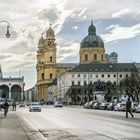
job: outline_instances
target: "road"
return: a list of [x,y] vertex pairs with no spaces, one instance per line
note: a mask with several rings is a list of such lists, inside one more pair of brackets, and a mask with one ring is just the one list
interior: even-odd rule
[[19,117],[25,125],[29,128],[30,132],[34,133],[39,133],[42,137],[42,139],[51,140],[140,140],[140,114],[134,114],[135,118],[132,119],[131,117],[127,119],[125,117],[125,112],[119,112],[99,110],[93,110],[85,109],[78,107],[71,107],[55,108],[52,106],[47,106],[42,108],[42,112],[29,112],[28,108],[20,108],[17,112],[17,113]]

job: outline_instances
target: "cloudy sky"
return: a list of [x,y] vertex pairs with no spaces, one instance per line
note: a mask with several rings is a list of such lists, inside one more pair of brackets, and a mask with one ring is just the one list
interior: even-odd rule
[[104,41],[106,53],[110,53],[114,51],[118,53],[119,57],[119,62],[140,62],[140,48],[139,44],[140,40],[140,0],[85,0],[42,0],[0,0],[0,21],[7,20],[10,24],[11,39],[6,39],[4,35],[6,31],[7,22],[0,22],[0,62],[3,72],[4,77],[14,76],[18,77],[23,75],[25,78],[26,89],[32,87],[36,82],[36,55],[38,40],[43,32],[45,32],[48,28],[50,23],[52,23],[52,27],[55,31],[56,35],[57,49],[57,62],[74,63],[79,63],[79,51],[80,43],[85,36],[87,35],[87,31],[90,24],[91,19],[93,19],[93,22],[96,27],[97,34],[101,36]]

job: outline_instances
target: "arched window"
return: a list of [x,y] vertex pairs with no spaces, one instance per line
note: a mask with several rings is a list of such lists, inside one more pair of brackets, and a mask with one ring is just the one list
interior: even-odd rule
[[52,72],[50,75],[50,79],[52,79]]
[[42,80],[46,79],[44,77],[44,73],[42,73]]
[[103,61],[103,53],[101,56],[101,61]]
[[88,56],[89,55],[85,54],[85,61],[88,61]]
[[94,54],[93,58],[95,62],[97,59],[97,54]]
[[50,62],[52,62],[52,56],[50,56]]

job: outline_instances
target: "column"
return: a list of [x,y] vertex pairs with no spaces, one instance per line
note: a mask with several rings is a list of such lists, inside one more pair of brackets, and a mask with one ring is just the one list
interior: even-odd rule
[[11,100],[11,88],[9,91],[9,100]]

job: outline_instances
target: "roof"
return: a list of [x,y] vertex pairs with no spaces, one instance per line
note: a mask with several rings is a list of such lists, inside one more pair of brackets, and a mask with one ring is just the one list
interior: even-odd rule
[[95,63],[97,64],[93,63],[89,63],[91,64],[80,64],[71,70],[70,72],[136,72],[137,70],[137,69],[135,65],[135,63],[115,63],[111,64],[109,63],[101,64],[97,63],[99,64]]
[[77,63],[58,63],[57,62],[56,67],[67,67],[72,68],[77,66],[79,64]]

